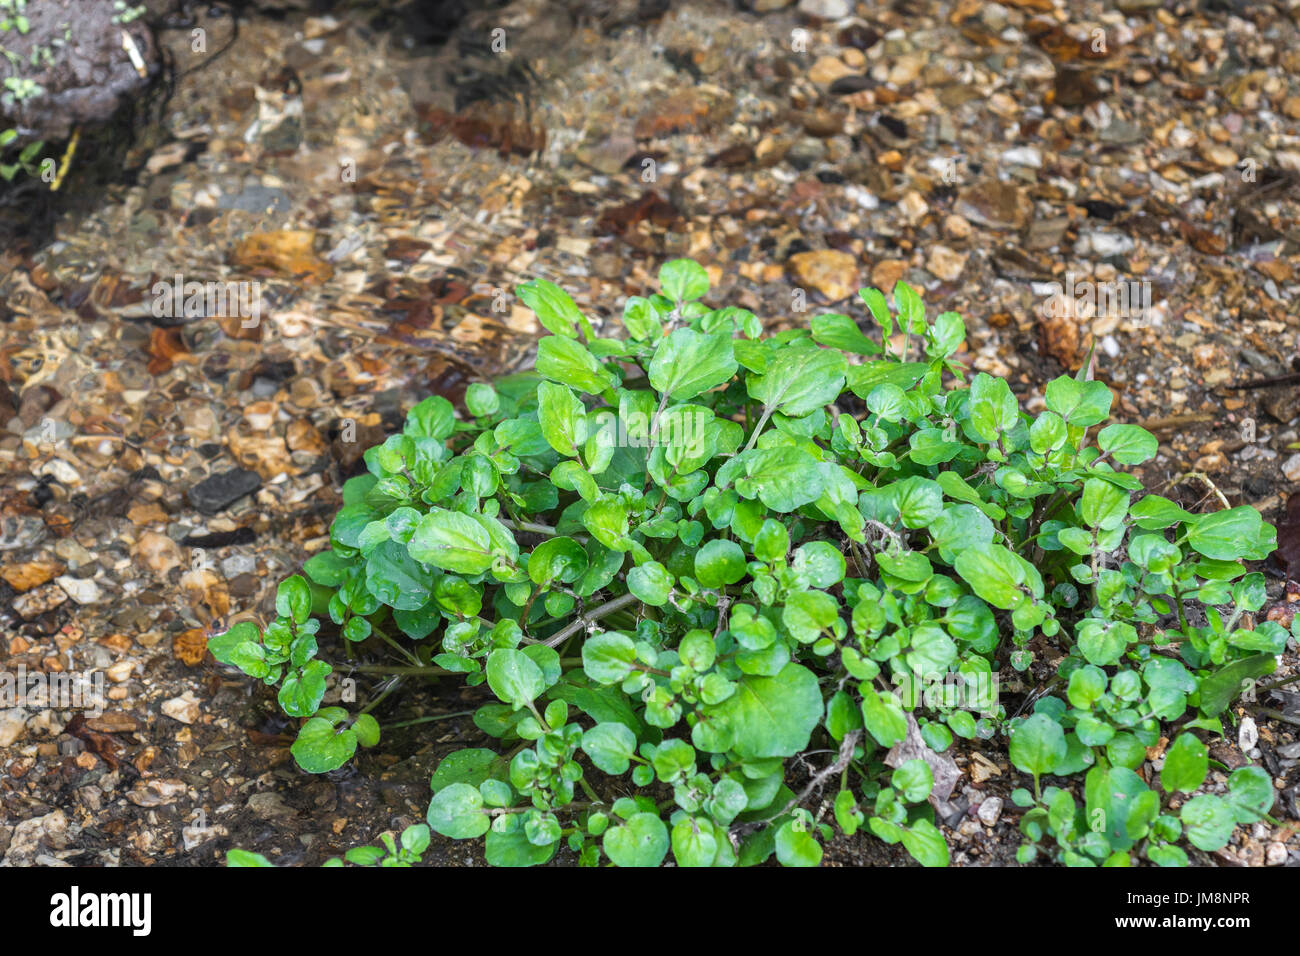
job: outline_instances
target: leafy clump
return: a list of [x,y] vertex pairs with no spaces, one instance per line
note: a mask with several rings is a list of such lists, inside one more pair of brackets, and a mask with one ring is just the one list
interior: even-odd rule
[[[1276,535],[1249,506],[1193,515],[1117,468],[1151,459],[1157,441],[1139,426],[1105,423],[1113,396],[1102,383],[1063,377],[1048,384],[1043,413],[1026,416],[1005,380],[967,373],[954,359],[966,330],[954,312],[927,320],[918,294],[901,282],[893,292],[896,316],[879,290],[860,293],[882,334],[883,347],[846,315],[828,314],[765,339],[751,311],[702,305],[710,283],[700,265],[680,259],[662,267],[659,294],[625,303],[626,338],[601,338],[565,292],[541,280],[518,290],[550,335],[540,341],[535,372],[469,388],[463,419],[440,397],[416,405],[401,432],[365,454],[369,474],[348,481],[328,549],[279,589],[276,620],[263,630],[248,622],[211,641],[214,656],[278,687],[284,712],[304,720],[292,752],[305,770],[330,771],[379,738],[375,718],[321,705],[334,668],[317,657],[322,616],[346,642],[381,641],[408,659],[393,674],[459,677],[495,695],[473,718],[501,747],[458,751],[434,773],[428,825],[448,838],[484,838],[487,860],[498,865],[539,865],[566,844],[583,864],[678,865],[817,864],[833,831],[869,831],[931,866],[949,861],[935,814],[953,788],[944,754],[957,738],[1009,736],[1010,759],[1032,787],[1017,791],[1026,861],[1049,834],[1054,858],[1072,864],[1185,863],[1180,841],[1211,851],[1272,808],[1268,775],[1250,766],[1232,774],[1226,796],[1199,794],[1209,765],[1200,735],[1219,734],[1232,699],[1272,670],[1289,634],[1275,622],[1244,626],[1265,600],[1263,576],[1242,566],[1271,552]],[[1136,772],[1169,725],[1177,724],[1155,789]],[[1042,778],[1083,774],[1084,805]],[[1047,693],[1012,694],[1013,681]]]

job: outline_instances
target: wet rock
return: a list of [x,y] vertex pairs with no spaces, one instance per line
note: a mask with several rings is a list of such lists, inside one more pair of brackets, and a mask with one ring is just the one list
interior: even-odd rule
[[33,864],[37,856],[50,849],[65,849],[71,835],[69,821],[64,811],[59,809],[44,815],[19,822],[14,828],[5,856],[0,866],[24,866]]
[[799,0],[797,9],[801,14],[821,20],[837,20],[848,16],[853,11],[849,0]]
[[279,793],[274,791],[253,794],[248,801],[248,809],[261,819],[270,820],[295,815],[296,811],[285,804],[283,796]]
[[0,518],[0,551],[23,549],[37,544],[47,536],[48,532],[44,522],[36,515],[6,515]]
[[1281,468],[1283,474],[1289,482],[1300,482],[1300,453],[1296,453],[1291,456],[1282,463]]
[[1125,235],[1109,232],[1094,231],[1081,233],[1075,245],[1075,254],[1081,257],[1107,258],[1112,256],[1123,255],[1133,250],[1135,246],[1134,240]]
[[978,807],[977,814],[981,822],[986,826],[992,827],[998,822],[1003,806],[1003,801],[1000,797],[992,796],[982,801]]
[[1027,223],[1032,213],[1032,203],[1023,190],[1013,184],[992,180],[974,184],[960,191],[953,211],[973,223],[997,230],[1020,229]]
[[187,493],[187,497],[195,509],[206,515],[214,515],[222,511],[242,497],[258,490],[261,486],[261,479],[257,472],[241,468],[212,475],[192,487]]
[[173,568],[180,566],[184,562],[181,550],[175,541],[163,534],[151,531],[142,533],[134,549],[134,556],[139,564],[159,575],[164,575]]
[[94,580],[87,578],[78,578],[71,575],[64,575],[57,578],[56,582],[63,591],[75,602],[79,605],[92,605],[98,603],[102,596],[102,589]]
[[186,794],[187,787],[184,781],[177,779],[168,779],[154,778],[138,781],[126,795],[129,801],[141,807],[155,807],[170,804]]
[[26,730],[27,714],[22,707],[7,707],[0,710],[0,748],[12,746],[22,737]]
[[857,291],[858,273],[857,261],[852,255],[838,250],[818,250],[799,253],[791,257],[787,264],[787,270],[797,284],[814,289],[831,303],[845,299]]
[[1288,852],[1285,844],[1275,841],[1269,844],[1266,850],[1266,861],[1269,866],[1280,866],[1286,864],[1288,857]]
[[200,703],[191,690],[187,690],[182,695],[163,702],[160,708],[163,714],[184,724],[191,724],[198,720],[200,713]]
[[55,583],[20,594],[13,599],[12,606],[14,611],[25,620],[30,620],[58,607],[67,601],[68,597],[67,593]]
[[59,563],[46,560],[39,560],[19,564],[7,565],[0,570],[0,576],[16,591],[22,593],[47,583],[63,569]]
[[956,281],[965,269],[968,256],[957,252],[943,245],[935,245],[931,250],[926,263],[927,269],[939,278],[945,281]]
[[808,75],[810,80],[819,86],[828,87],[841,78],[853,74],[853,70],[839,57],[829,56],[823,56],[813,63]]

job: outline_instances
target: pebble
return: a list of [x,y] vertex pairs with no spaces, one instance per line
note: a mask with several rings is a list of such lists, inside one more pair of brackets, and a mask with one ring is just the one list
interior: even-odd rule
[[172,803],[185,794],[187,787],[184,781],[177,779],[152,778],[138,781],[127,794],[127,799],[138,806],[151,807],[166,805]]
[[853,74],[853,70],[838,57],[832,56],[823,56],[816,61],[809,70],[809,79],[817,85],[828,87],[839,78]]
[[139,563],[160,576],[164,575],[172,569],[181,565],[184,559],[180,548],[174,540],[164,534],[150,531],[141,535],[134,550],[134,555]]
[[978,807],[977,814],[981,822],[985,825],[991,827],[998,823],[1003,806],[1003,801],[1000,797],[992,796],[982,801]]
[[1289,457],[1281,466],[1281,470],[1288,481],[1295,482],[1300,482],[1300,453],[1296,453]]
[[0,748],[10,747],[22,737],[26,730],[27,715],[25,710],[20,707],[7,707],[0,711]]
[[274,819],[278,817],[291,816],[297,814],[294,810],[285,804],[283,797],[280,793],[272,791],[253,794],[248,801],[248,809],[261,819]]
[[48,534],[45,524],[39,517],[32,515],[6,515],[0,519],[0,551],[25,549],[32,546],[43,540]]
[[199,702],[192,691],[187,690],[181,695],[166,701],[161,706],[162,713],[184,724],[192,724],[197,720],[200,714]]
[[54,549],[56,555],[67,564],[70,570],[77,570],[82,567],[95,563],[96,557],[73,537],[67,537],[58,540],[55,544]]
[[25,620],[29,620],[56,608],[66,602],[68,595],[62,588],[55,584],[51,584],[16,596],[12,601],[11,605],[14,611]]
[[75,602],[80,605],[90,605],[98,603],[102,596],[102,589],[93,579],[76,577],[71,575],[63,575],[55,579],[60,588]]
[[945,217],[943,224],[944,234],[949,238],[958,240],[968,238],[972,231],[970,223],[962,216],[951,213]]
[[9,845],[0,866],[20,866],[31,865],[39,854],[50,849],[62,849],[67,846],[70,834],[68,818],[61,808],[44,815],[18,822],[13,830]]
[[211,475],[189,489],[187,496],[194,508],[203,514],[212,515],[219,513],[241,498],[258,490],[262,486],[261,478],[256,472],[241,468]]
[[1257,726],[1252,717],[1244,716],[1239,726],[1238,747],[1244,752],[1248,752],[1255,748],[1259,740],[1259,734]]
[[113,664],[106,669],[106,674],[109,680],[115,683],[122,683],[129,679],[135,667],[135,662],[130,660],[123,660]]
[[1098,231],[1081,233],[1075,245],[1075,254],[1081,257],[1093,256],[1103,258],[1129,253],[1135,246],[1134,240],[1123,234]]
[[1042,169],[1043,163],[1041,151],[1036,147],[1017,147],[1003,152],[1000,158],[1002,163],[1006,165],[1014,165],[1027,167],[1035,169]]
[[1269,866],[1280,866],[1286,864],[1288,857],[1288,852],[1286,847],[1283,843],[1275,841],[1270,843],[1267,848],[1266,855],[1266,859]]
[[796,254],[788,260],[787,269],[798,284],[815,289],[830,302],[837,302],[855,293],[858,287],[858,268],[856,259],[848,253],[838,250],[815,250]]
[[257,566],[256,558],[251,555],[242,553],[232,555],[223,559],[219,565],[223,575],[228,581],[242,574],[250,574],[255,573]]
[[927,269],[939,278],[945,281],[954,281],[959,278],[964,269],[969,256],[957,252],[943,245],[935,245],[931,250],[926,265]]
[[852,10],[849,0],[799,0],[797,9],[802,14],[822,20],[837,20],[849,16]]

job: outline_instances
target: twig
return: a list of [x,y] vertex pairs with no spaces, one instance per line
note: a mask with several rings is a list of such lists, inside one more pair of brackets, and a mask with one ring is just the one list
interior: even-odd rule
[[579,616],[571,623],[555,634],[540,643],[553,648],[562,644],[579,631],[605,617],[631,604],[637,603],[638,599],[635,595],[629,592],[598,606],[591,611]]
[[813,776],[800,794],[790,800],[787,804],[774,818],[779,818],[804,802],[815,792],[820,790],[827,779],[844,771],[848,766],[858,739],[863,732],[859,729],[847,732],[841,743],[837,759]]

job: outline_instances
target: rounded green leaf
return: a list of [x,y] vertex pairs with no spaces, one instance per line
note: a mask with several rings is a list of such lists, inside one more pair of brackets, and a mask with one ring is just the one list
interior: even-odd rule
[[709,588],[716,588],[736,583],[742,579],[746,572],[746,560],[742,549],[735,541],[716,539],[704,545],[695,555],[694,562],[695,576],[702,585]]
[[1161,785],[1165,791],[1171,793],[1177,791],[1189,793],[1199,788],[1203,782],[1208,771],[1208,750],[1204,744],[1191,733],[1182,733],[1167,750],[1160,776]]
[[613,863],[621,867],[655,867],[662,862],[670,846],[670,840],[667,828],[661,819],[653,813],[642,812],[634,814],[622,825],[606,830],[602,840],[603,849]]
[[1067,748],[1064,731],[1058,723],[1046,714],[1038,713],[1013,725],[1010,738],[1010,760],[1019,770],[1036,776],[1052,772],[1058,762],[1066,756]]
[[433,797],[428,808],[427,819],[430,826],[442,835],[457,839],[475,838],[487,832],[491,822],[490,817],[483,810],[483,799],[478,789],[466,783],[453,783],[443,788]]
[[545,690],[547,685],[540,667],[524,652],[506,648],[498,648],[489,655],[486,669],[488,685],[498,698],[517,709],[526,705],[535,699]]
[[627,575],[628,590],[645,604],[655,607],[661,607],[667,604],[675,580],[662,564],[654,561],[649,561],[630,570]]

